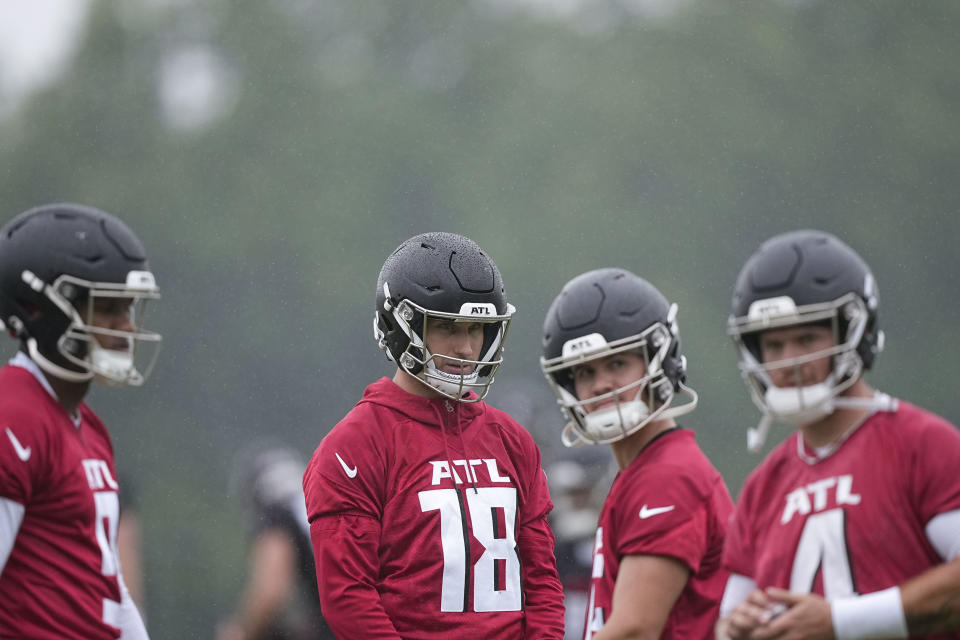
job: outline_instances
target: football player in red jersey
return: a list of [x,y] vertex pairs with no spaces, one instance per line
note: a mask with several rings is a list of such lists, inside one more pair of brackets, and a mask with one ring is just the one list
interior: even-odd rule
[[364,639],[563,638],[564,608],[554,555],[554,540],[546,517],[552,507],[537,447],[529,433],[506,414],[482,402],[502,361],[503,342],[514,308],[506,301],[502,279],[494,262],[470,239],[450,233],[425,233],[405,241],[386,259],[377,282],[374,333],[377,343],[397,366],[393,379],[383,378],[367,387],[357,406],[322,440],[305,472],[304,486],[323,614],[338,637]]
[[[686,360],[681,353],[675,306],[647,281],[624,269],[608,268],[585,272],[566,284],[551,306],[545,320],[541,366],[569,422],[562,435],[565,446],[609,443],[619,469],[599,518],[584,636],[585,640],[610,640],[620,638],[660,638],[683,639],[708,637],[713,629],[728,573],[720,568],[724,534],[733,504],[723,480],[696,444],[693,432],[679,427],[674,419],[694,409],[698,396],[685,384]],[[673,404],[681,393],[689,397],[685,404]]]
[[[122,221],[104,211],[73,204],[52,204],[25,211],[0,229],[0,321],[22,347],[0,373],[0,569],[0,638],[146,639],[148,634],[123,582],[117,554],[118,486],[110,438],[103,424],[83,400],[93,379],[112,385],[142,385],[156,354],[160,335],[140,329],[143,303],[160,295],[140,241]],[[146,366],[137,367],[146,352]]]
[[723,600],[716,638],[756,639],[960,638],[960,487],[960,432],[942,418],[872,389],[861,376],[882,349],[884,339],[877,320],[879,301],[873,275],[862,258],[834,235],[808,229],[777,235],[763,244],[746,262],[736,283],[729,329],[739,349],[741,373],[762,415],[760,425],[748,433],[749,448],[760,449],[772,421],[794,424],[798,431],[774,449],[745,482],[727,538],[723,564],[732,572]]

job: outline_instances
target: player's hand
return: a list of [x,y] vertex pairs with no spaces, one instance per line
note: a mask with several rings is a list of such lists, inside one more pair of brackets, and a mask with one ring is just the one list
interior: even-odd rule
[[777,602],[771,599],[765,591],[755,590],[724,619],[719,622],[715,630],[717,640],[751,640],[755,639],[754,632],[759,630],[778,613]]
[[830,605],[824,598],[813,594],[795,594],[788,591],[771,587],[765,591],[770,602],[786,607],[782,614],[776,615],[749,636],[750,640],[835,640]]

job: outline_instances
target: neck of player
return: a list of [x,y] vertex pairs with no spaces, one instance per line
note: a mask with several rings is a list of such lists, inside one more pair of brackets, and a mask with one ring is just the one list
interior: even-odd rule
[[417,378],[398,367],[397,371],[393,378],[393,382],[402,389],[407,392],[417,396],[429,398],[438,398],[443,396],[439,392],[433,389]]
[[[864,408],[836,408],[833,412],[817,421],[801,427],[805,443],[812,448],[818,448],[828,446],[841,438],[851,429],[863,421],[871,410]],[[868,398],[873,396],[875,391],[861,378],[839,396],[848,398],[857,397]]]
[[59,403],[69,415],[74,416],[76,415],[79,405],[83,400],[89,390],[91,382],[72,382],[63,380],[52,375],[46,375],[47,380],[57,397]]
[[621,440],[610,443],[612,452],[620,470],[625,470],[639,455],[646,446],[658,435],[676,426],[675,419],[669,419],[653,421],[634,433]]

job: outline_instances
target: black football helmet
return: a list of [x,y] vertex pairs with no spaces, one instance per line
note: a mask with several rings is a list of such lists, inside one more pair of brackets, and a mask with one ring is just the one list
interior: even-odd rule
[[[10,334],[21,341],[30,357],[47,373],[63,380],[81,382],[95,378],[108,384],[141,385],[148,375],[158,351],[161,335],[139,328],[146,301],[159,298],[159,291],[140,242],[128,226],[112,215],[94,208],[71,203],[59,203],[40,206],[20,214],[0,229],[0,321]],[[97,326],[93,321],[94,309],[106,301],[128,310],[134,331],[123,331]],[[124,339],[126,349],[103,348],[96,336],[106,340]],[[145,343],[154,347],[144,360],[137,346]],[[139,370],[134,361],[145,361]]]
[[[478,401],[485,396],[502,361],[503,344],[514,309],[506,300],[501,276],[495,264],[475,242],[463,236],[450,233],[434,232],[414,236],[399,246],[385,261],[378,278],[373,329],[378,346],[405,371],[448,398],[468,402]],[[484,338],[479,361],[465,360],[445,354],[432,354],[426,348],[424,330],[434,318],[484,324]],[[436,368],[434,358],[439,357],[468,366],[469,374],[452,374]],[[466,395],[472,390],[476,396]]]
[[[678,416],[693,410],[697,402],[697,394],[685,385],[686,359],[681,353],[679,332],[676,320],[677,305],[671,303],[651,284],[627,270],[615,268],[605,268],[584,273],[568,282],[550,306],[544,323],[541,368],[556,395],[563,412],[569,421],[561,436],[565,445],[610,443],[625,438],[654,420]],[[646,376],[604,395],[582,401],[575,396],[573,370],[576,365],[624,351],[637,352],[646,363]],[[588,412],[584,402],[594,403],[610,397],[617,403],[609,408]],[[680,406],[671,406],[677,392],[684,392],[691,400]]]
[[[758,450],[762,445],[771,421],[779,420],[799,425],[811,423],[832,412],[836,407],[857,404],[860,400],[839,398],[871,366],[884,344],[884,335],[878,325],[879,298],[874,277],[866,262],[851,248],[832,234],[814,230],[798,230],[778,235],[766,241],[745,263],[736,281],[728,330],[739,351],[739,368],[753,400],[764,415],[759,428],[750,431],[748,443],[751,450]],[[833,328],[836,346],[801,357],[764,364],[759,347],[759,334],[765,330],[788,328],[806,324],[818,324]],[[768,371],[797,365],[824,357],[832,357],[832,370],[826,382],[806,387],[778,388],[771,383]]]

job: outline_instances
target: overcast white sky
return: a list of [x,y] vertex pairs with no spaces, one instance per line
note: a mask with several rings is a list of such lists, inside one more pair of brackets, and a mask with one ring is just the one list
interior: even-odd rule
[[88,7],[88,0],[1,0],[0,5],[0,105],[8,106],[27,91],[55,77],[76,46],[76,37]]

